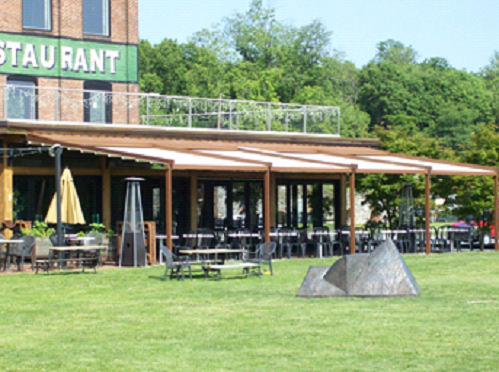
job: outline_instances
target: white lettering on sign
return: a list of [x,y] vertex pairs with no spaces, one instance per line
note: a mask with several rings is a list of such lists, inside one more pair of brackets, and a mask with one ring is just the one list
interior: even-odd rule
[[120,52],[118,51],[114,51],[106,50],[106,57],[110,59],[111,65],[111,72],[112,74],[116,74],[116,59],[119,59],[120,57]]
[[58,46],[53,45],[30,43],[25,43],[5,40],[0,40],[0,67],[9,64],[13,67],[18,67],[26,69],[40,69],[51,70],[55,68],[60,60],[60,69],[69,72],[82,73],[105,74],[107,73],[116,75],[121,54],[119,50],[88,48],[81,47],[77,48],[66,45]]
[[4,49],[5,47],[5,43],[1,41],[0,42],[0,66],[4,64],[5,64],[6,60],[6,54]]
[[[51,46],[47,47],[46,45],[42,45],[41,48],[41,63],[43,67],[49,70],[50,70],[55,67],[55,60],[56,50],[55,46]],[[49,54],[47,57],[47,50],[48,48],[49,52]]]
[[39,68],[38,62],[37,60],[35,48],[33,44],[27,44],[22,64],[23,67],[26,68],[31,64],[34,68]]
[[105,59],[104,50],[100,50],[92,49],[90,51],[90,70],[92,73],[96,73],[98,68],[100,73],[104,74],[105,72]]
[[61,68],[66,71],[72,71],[73,67],[73,48],[66,46],[62,46],[61,49]]
[[22,50],[22,44],[19,42],[11,42],[9,41],[8,40],[6,48],[11,50],[11,63],[13,67],[17,67],[18,65],[18,51]]
[[79,72],[81,68],[84,72],[88,73],[89,71],[85,50],[86,49],[80,48],[78,48],[75,60],[73,71],[78,72]]

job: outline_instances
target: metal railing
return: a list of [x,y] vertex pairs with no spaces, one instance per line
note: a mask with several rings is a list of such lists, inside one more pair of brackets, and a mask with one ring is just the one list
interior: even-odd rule
[[178,128],[193,128],[226,131],[230,130],[306,133],[334,135],[340,136],[340,109],[336,107],[236,100],[169,96],[150,93],[146,94],[96,91],[40,87],[25,85],[0,85],[0,118],[14,120],[56,121],[80,123],[85,122],[107,124],[129,124]]

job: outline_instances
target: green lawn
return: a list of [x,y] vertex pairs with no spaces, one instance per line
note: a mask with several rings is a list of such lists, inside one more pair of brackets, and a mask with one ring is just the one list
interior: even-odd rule
[[496,371],[499,367],[499,254],[475,252],[426,256],[404,256],[420,286],[421,297],[395,299],[357,298],[302,299],[294,297],[309,265],[330,265],[334,260],[286,260],[275,264],[276,276],[250,277],[246,279],[175,281],[161,282],[162,268],[102,270],[97,274],[57,273],[51,276],[27,274],[0,277],[0,371],[238,371],[447,371]]

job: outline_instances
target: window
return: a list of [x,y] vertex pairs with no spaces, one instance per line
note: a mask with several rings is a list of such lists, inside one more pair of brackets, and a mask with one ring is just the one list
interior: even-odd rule
[[112,95],[106,92],[112,92],[112,87],[111,83],[103,82],[85,81],[83,89],[93,91],[84,93],[84,122],[99,123],[112,123]]
[[7,81],[8,85],[9,85],[6,96],[7,117],[10,119],[25,119],[32,120],[36,119],[36,81],[35,79],[20,77],[9,77]]
[[84,34],[90,35],[109,36],[109,0],[83,0],[83,30]]
[[22,0],[22,6],[23,28],[29,29],[46,30],[51,30],[51,0]]

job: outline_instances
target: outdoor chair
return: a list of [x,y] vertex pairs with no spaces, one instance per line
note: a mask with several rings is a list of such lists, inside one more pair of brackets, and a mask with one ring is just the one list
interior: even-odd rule
[[302,258],[305,258],[307,250],[307,245],[312,244],[313,244],[313,241],[309,240],[308,237],[308,233],[306,228],[304,228],[298,231],[298,237],[295,244],[298,251],[301,252]]
[[454,248],[460,252],[464,245],[471,250],[473,249],[473,227],[468,227],[462,226],[464,227],[453,227],[449,228],[449,239]]
[[437,231],[436,229],[435,249],[439,252],[450,252],[451,248],[451,244],[450,233],[451,226],[440,226]]
[[[369,247],[369,243],[370,239],[360,227],[355,227],[355,237],[354,235],[356,253],[363,253]],[[338,232],[338,240],[341,244],[345,252],[350,253],[350,241],[351,239],[350,226],[346,225],[340,227],[337,232]]]
[[[104,240],[104,235],[96,232],[86,233],[85,237],[94,238],[93,240],[86,240],[84,241],[84,245],[92,246],[96,245],[101,246]],[[85,257],[97,254],[97,250],[92,250],[84,253],[84,257]],[[103,256],[99,255],[99,266],[102,266],[102,257]]]
[[271,227],[270,233],[274,235],[270,237],[271,241],[275,243],[276,245],[276,249],[275,249],[273,254],[275,259],[276,258],[278,257],[278,251],[281,251],[281,256],[282,254],[281,239],[280,232],[280,228],[278,227]]
[[85,237],[94,238],[93,240],[86,240],[84,243],[84,245],[100,245],[103,243],[104,239],[104,235],[96,232],[86,233]]
[[270,271],[273,276],[272,259],[276,249],[276,242],[267,242],[259,245],[256,252],[256,257],[253,259],[248,259],[244,261],[250,263],[265,264],[269,265]]
[[333,256],[333,247],[330,239],[329,230],[328,226],[323,226],[319,227],[314,227],[312,235],[313,240],[316,251],[316,258],[321,257],[320,253],[322,250],[322,257],[324,257]]
[[168,274],[169,269],[170,271],[170,280],[172,280],[174,272],[174,270],[177,276],[177,281],[179,278],[179,273],[181,273],[182,281],[185,281],[184,269],[188,269],[190,279],[192,280],[192,270],[189,262],[187,257],[180,258],[173,254],[169,249],[163,245],[159,248],[161,249],[161,254],[163,254],[165,258],[165,272],[163,280],[166,281]]
[[402,227],[392,231],[392,239],[395,245],[398,249],[400,253],[406,253],[410,251],[411,243],[409,237],[409,233],[407,229]]
[[33,271],[34,266],[35,258],[33,254],[33,249],[36,242],[36,238],[31,235],[27,235],[16,239],[22,240],[22,243],[12,244],[8,253],[5,253],[4,264],[4,270],[6,269],[7,263],[11,258],[15,259],[18,271],[23,271],[25,259],[27,257],[31,257],[31,267]]
[[298,252],[298,233],[295,229],[289,228],[282,228],[279,233],[281,235],[280,250],[280,259],[284,258],[283,257],[283,251],[286,250],[286,255],[289,260],[293,252],[292,252],[294,247]]
[[[58,234],[56,233],[54,233],[50,235],[49,238],[50,241],[53,246],[56,247],[59,245],[58,242]],[[70,246],[70,240],[68,239],[63,238],[63,246]]]

